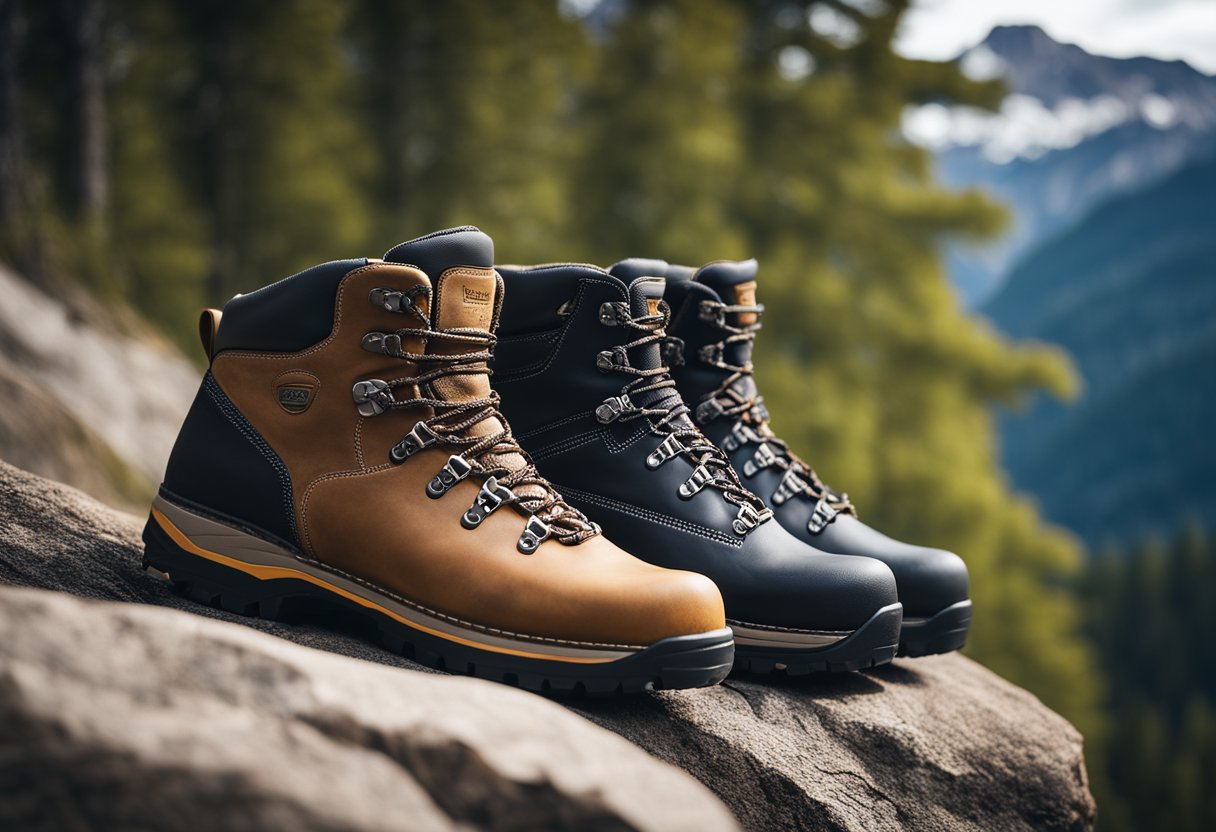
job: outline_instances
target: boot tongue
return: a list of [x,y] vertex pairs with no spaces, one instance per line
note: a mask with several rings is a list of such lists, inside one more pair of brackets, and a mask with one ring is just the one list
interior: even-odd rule
[[[755,258],[743,261],[719,261],[707,264],[697,271],[693,277],[695,281],[715,291],[724,304],[752,306],[756,303],[756,280],[758,269],[758,264]],[[757,314],[748,312],[733,315],[735,325],[751,325],[758,320]]]
[[[743,261],[717,261],[701,267],[693,276],[693,280],[713,290],[722,302],[728,305],[752,306],[756,304],[756,293],[758,264],[755,258]],[[752,340],[728,345],[723,355],[723,361],[736,366],[746,366],[752,359]],[[737,394],[745,398],[759,395],[753,378],[750,374],[745,374],[733,383],[732,387]],[[752,312],[733,313],[727,317],[727,323],[734,326],[748,326],[757,322],[759,314]],[[727,333],[721,333],[724,339]]]
[[[628,294],[631,314],[636,318],[656,313],[665,291],[668,265],[665,261],[632,258],[618,263],[609,269],[609,273],[628,282]],[[673,407],[681,402],[680,396],[673,386],[632,396],[635,405],[648,408],[657,407]],[[661,343],[657,342],[630,350],[629,363],[640,369],[654,369],[663,365]]]
[[[492,267],[494,252],[492,239],[475,227],[467,226],[433,233],[398,245],[385,254],[384,261],[412,265],[427,273],[433,288],[431,308],[432,328],[440,330],[467,329],[491,331],[497,301],[498,279]],[[446,401],[458,403],[487,397],[490,393],[489,378],[484,374],[444,376],[430,384],[436,395]],[[429,355],[447,355],[481,351],[476,344],[430,338],[426,350]],[[502,423],[496,418],[488,418],[474,425],[469,431],[471,435],[484,436],[502,430]]]

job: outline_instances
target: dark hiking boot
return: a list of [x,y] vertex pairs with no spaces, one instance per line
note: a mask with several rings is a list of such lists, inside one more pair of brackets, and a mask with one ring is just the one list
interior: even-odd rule
[[752,345],[763,308],[756,303],[756,260],[711,263],[699,269],[670,266],[665,297],[674,312],[665,351],[680,392],[694,410],[694,419],[705,433],[725,450],[745,484],[764,498],[781,525],[804,541],[826,552],[874,557],[886,563],[895,574],[905,614],[900,644],[900,655],[916,656],[957,650],[965,644],[971,617],[967,568],[961,558],[950,552],[900,542],[884,535],[860,521],[846,494],[833,491],[773,433],[752,375]]
[[523,446],[569,502],[601,525],[612,539],[633,554],[659,566],[697,571],[712,578],[721,590],[736,641],[736,667],[758,671],[783,670],[790,674],[860,668],[889,661],[895,653],[902,614],[891,570],[876,560],[825,555],[796,539],[775,522],[761,500],[743,487],[724,455],[697,430],[662,363],[660,347],[664,339],[664,280],[646,269],[614,275],[592,266],[557,265],[526,268],[498,267],[506,286],[500,338],[494,359],[495,385]]
[[522,454],[497,406],[487,366],[502,298],[501,281],[492,269],[492,242],[475,228],[435,233],[396,247],[381,260],[349,260],[323,264],[229,302],[222,313],[204,312],[202,334],[211,364],[179,436],[144,533],[146,564],[166,574],[186,596],[236,612],[278,619],[314,602],[343,607],[371,621],[386,645],[424,664],[540,690],[610,692],[703,686],[721,681],[732,664],[733,646],[718,590],[703,575],[659,569],[613,546],[585,516],[568,505]]

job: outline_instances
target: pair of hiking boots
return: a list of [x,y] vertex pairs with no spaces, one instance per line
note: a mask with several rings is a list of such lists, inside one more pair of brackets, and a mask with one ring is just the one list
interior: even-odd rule
[[445,230],[399,245],[379,260],[344,260],[320,265],[202,313],[200,334],[210,365],[182,428],[145,530],[145,561],[191,598],[245,614],[284,619],[318,603],[344,607],[370,619],[386,646],[428,665],[542,690],[608,692],[715,685],[735,666],[757,672],[848,670],[961,647],[971,618],[966,567],[951,553],[899,543],[861,524],[846,496],[832,491],[773,434],[751,376],[750,352],[762,308],[755,303],[755,261],[710,264],[697,271],[652,260],[626,260],[606,271],[585,264],[494,268],[492,240],[473,227]]

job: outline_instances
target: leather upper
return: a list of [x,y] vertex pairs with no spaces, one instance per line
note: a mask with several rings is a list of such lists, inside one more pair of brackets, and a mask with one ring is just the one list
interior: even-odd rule
[[[778,503],[772,499],[785,472],[777,466],[764,467],[749,476],[746,472],[748,462],[755,462],[759,444],[751,441],[731,449],[727,438],[739,420],[735,417],[722,416],[700,426],[727,454],[746,485],[760,495],[773,510],[776,520],[791,534],[825,552],[876,558],[889,565],[897,580],[906,618],[926,617],[969,597],[969,577],[964,561],[952,552],[905,543],[884,535],[849,514],[839,514],[817,534],[808,529],[816,501],[800,495]],[[713,263],[695,272],[685,267],[670,267],[666,298],[673,309],[670,334],[683,342],[683,363],[671,368],[681,394],[694,408],[717,389],[731,373],[699,360],[700,349],[724,339],[727,334],[700,316],[699,303],[704,300],[730,304],[740,301],[733,294],[734,286],[755,284],[756,261],[728,262]],[[724,358],[730,363],[740,366],[751,360],[750,345],[732,345]],[[755,394],[754,380],[749,374],[734,384],[744,394]]]
[[[516,549],[527,516],[510,503],[496,509],[475,530],[462,527],[461,516],[472,504],[484,477],[468,477],[437,500],[426,496],[425,487],[445,463],[451,450],[430,447],[395,465],[389,452],[419,420],[434,415],[428,407],[361,416],[351,395],[355,383],[370,379],[390,380],[411,375],[418,369],[407,360],[362,348],[363,337],[372,332],[391,333],[408,325],[402,315],[368,302],[373,289],[404,291],[433,282],[417,265],[372,261],[348,269],[335,283],[329,334],[299,349],[285,352],[221,347],[210,370],[221,392],[285,468],[291,488],[276,491],[288,502],[301,554],[438,615],[514,636],[581,645],[645,646],[667,637],[712,631],[725,625],[722,601],[713,583],[700,575],[661,569],[631,556],[600,535],[569,547],[549,538],[530,556]],[[444,250],[437,254],[428,245],[394,249],[400,257],[432,268],[437,285],[452,275],[455,297],[478,306],[497,284],[488,238],[471,228],[435,236]],[[259,529],[267,521],[257,503],[228,512],[238,521]],[[228,304],[220,331],[241,332],[245,305]],[[278,390],[285,385],[310,390],[306,406],[285,407]],[[421,339],[403,338],[402,351],[423,352]],[[466,395],[458,384],[446,391],[430,389],[428,396]],[[187,481],[195,474],[179,466],[166,479]],[[208,466],[205,454],[190,456],[191,465]],[[426,295],[414,300],[429,315]],[[285,300],[282,314],[289,317],[295,308]],[[240,472],[229,472],[236,490]]]
[[[894,581],[889,568],[874,560],[828,556],[797,540],[772,520],[742,536],[731,528],[739,507],[709,486],[685,500],[677,492],[695,468],[686,456],[675,456],[651,470],[645,460],[663,442],[647,418],[603,424],[595,416],[596,407],[619,393],[630,377],[597,369],[597,354],[633,340],[638,332],[600,323],[601,305],[630,302],[628,285],[614,276],[592,266],[562,265],[525,269],[500,268],[506,287],[498,345],[493,363],[495,386],[501,393],[503,410],[526,450],[567,499],[601,525],[609,537],[640,558],[660,566],[698,571],[715,580],[726,602],[727,616],[733,622],[808,630],[849,630],[864,624],[876,610],[897,600]],[[630,359],[645,364],[645,355]]]

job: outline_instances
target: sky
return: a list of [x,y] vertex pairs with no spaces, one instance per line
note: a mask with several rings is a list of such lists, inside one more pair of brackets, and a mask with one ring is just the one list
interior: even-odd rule
[[951,58],[982,40],[995,25],[1036,23],[1055,40],[1078,44],[1091,53],[1120,57],[1146,55],[1166,59],[1182,59],[1206,73],[1216,74],[1216,0],[915,0],[913,8],[904,16],[895,49],[906,56],[933,59]]

